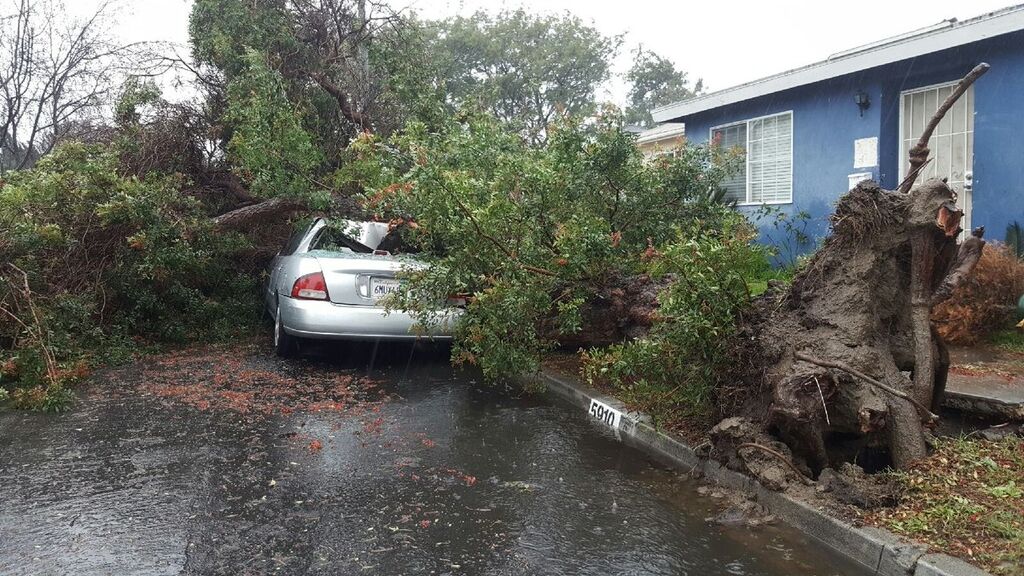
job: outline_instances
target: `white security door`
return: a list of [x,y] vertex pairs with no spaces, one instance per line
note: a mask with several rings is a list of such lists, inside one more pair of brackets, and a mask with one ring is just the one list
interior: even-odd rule
[[[950,186],[958,195],[957,205],[965,212],[961,227],[966,231],[971,231],[971,211],[974,111],[974,89],[972,85],[946,114],[932,135],[929,144],[931,161],[919,175],[918,182],[934,177],[946,177]],[[950,94],[955,83],[902,92],[901,96],[900,167],[900,181],[904,178],[909,170],[908,152],[918,140],[926,124],[941,104]]]

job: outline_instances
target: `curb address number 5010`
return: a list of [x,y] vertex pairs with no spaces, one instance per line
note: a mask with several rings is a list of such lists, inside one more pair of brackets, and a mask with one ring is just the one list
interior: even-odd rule
[[621,412],[596,399],[591,399],[588,413],[593,417],[597,419],[613,429],[619,429],[622,416]]

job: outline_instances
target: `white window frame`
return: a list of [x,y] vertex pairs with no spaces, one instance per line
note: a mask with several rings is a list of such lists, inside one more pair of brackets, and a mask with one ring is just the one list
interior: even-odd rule
[[[714,131],[740,125],[746,125],[746,136],[747,140],[744,147],[745,165],[746,194],[744,201],[737,202],[737,206],[785,205],[793,203],[794,194],[793,185],[793,151],[795,136],[795,130],[793,110],[787,110],[782,112],[774,113],[719,125],[709,128],[708,143],[713,142]],[[790,158],[789,166],[790,194],[788,200],[764,202],[757,202],[751,201],[750,163],[749,154],[750,145],[751,123],[760,120],[789,115],[791,128],[789,154]]]

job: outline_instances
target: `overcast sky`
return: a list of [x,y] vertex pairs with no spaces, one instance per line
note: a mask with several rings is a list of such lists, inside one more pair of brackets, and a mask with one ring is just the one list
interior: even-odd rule
[[[617,73],[628,68],[629,50],[639,44],[673,60],[680,68],[690,73],[691,79],[703,78],[707,89],[717,90],[824,59],[836,52],[952,18],[964,19],[1005,6],[1012,0],[931,0],[925,3],[900,0],[814,1],[767,1],[703,0],[699,2],[638,0],[622,1],[578,0],[395,0],[395,8],[414,9],[424,17],[437,18],[483,10],[493,11],[522,7],[535,12],[570,12],[592,23],[605,34],[625,34],[626,43],[617,65]],[[186,45],[190,0],[123,0],[119,29],[126,40],[167,40]],[[613,82],[602,96],[620,103],[625,94],[621,82]],[[66,0],[72,9],[93,4],[95,0]]]

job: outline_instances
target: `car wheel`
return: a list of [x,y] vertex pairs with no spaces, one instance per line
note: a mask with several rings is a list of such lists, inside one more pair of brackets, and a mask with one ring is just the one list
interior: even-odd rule
[[297,350],[297,339],[285,331],[282,324],[282,317],[279,303],[276,309],[274,324],[274,341],[275,351],[278,356],[286,358],[294,356]]

